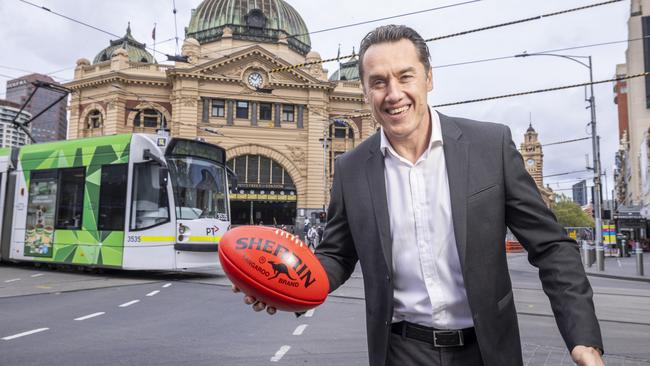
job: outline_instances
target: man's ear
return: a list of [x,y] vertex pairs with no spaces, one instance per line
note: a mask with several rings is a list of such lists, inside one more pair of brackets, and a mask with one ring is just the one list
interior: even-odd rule
[[433,83],[432,74],[432,70],[430,67],[427,73],[427,89],[429,92],[433,90]]

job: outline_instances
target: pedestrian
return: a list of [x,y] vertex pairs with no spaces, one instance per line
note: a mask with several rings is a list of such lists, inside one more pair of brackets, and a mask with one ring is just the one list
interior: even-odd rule
[[318,239],[318,243],[322,242],[322,239],[324,231],[323,227],[320,225],[318,225],[317,230]]
[[[558,327],[574,362],[582,366],[601,366],[602,340],[592,298],[592,290],[583,269],[575,241],[569,238],[544,203],[513,142],[509,128],[503,125],[445,116],[427,106],[427,97],[433,86],[428,47],[419,34],[405,26],[387,25],[373,30],[362,40],[359,52],[359,71],[365,98],[381,129],[351,151],[336,159],[327,224],[316,254],[327,272],[331,292],[341,286],[350,276],[359,261],[363,271],[369,363],[373,366],[424,365],[520,366],[523,361],[517,318],[505,251],[504,237],[508,226],[528,252],[528,261],[538,268],[542,286],[550,301]],[[262,312],[267,306],[246,295],[245,302]]]
[[313,226],[312,225],[309,229],[307,236],[308,242],[308,247],[312,249],[315,249],[316,245],[316,242],[318,235],[316,228]]

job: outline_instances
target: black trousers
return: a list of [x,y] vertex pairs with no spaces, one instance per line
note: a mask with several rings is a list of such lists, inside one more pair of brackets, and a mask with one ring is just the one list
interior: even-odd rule
[[483,366],[479,347],[476,341],[461,347],[437,348],[428,343],[406,337],[390,332],[389,346],[386,366]]

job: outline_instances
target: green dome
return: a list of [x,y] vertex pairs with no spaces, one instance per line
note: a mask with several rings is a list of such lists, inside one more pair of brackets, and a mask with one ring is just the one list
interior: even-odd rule
[[340,64],[340,68],[328,79],[331,81],[359,81],[360,79],[359,71],[358,66],[358,59],[355,57],[350,60],[350,61]]
[[155,59],[146,49],[146,45],[135,40],[131,33],[130,23],[127,28],[125,36],[117,40],[110,41],[110,46],[99,52],[92,62],[95,64],[110,60],[116,50],[122,48],[126,50],[128,55],[129,61],[136,62],[155,63]]
[[276,43],[281,36],[286,36],[290,47],[304,56],[312,49],[307,28],[300,14],[291,6],[282,0],[204,0],[197,8],[193,9],[189,26],[185,29],[187,38],[194,38],[202,44],[222,39],[224,27],[229,27],[232,31],[233,38],[258,42]]

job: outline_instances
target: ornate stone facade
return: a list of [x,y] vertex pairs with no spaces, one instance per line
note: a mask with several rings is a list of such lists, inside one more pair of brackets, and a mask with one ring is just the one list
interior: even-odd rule
[[[177,61],[173,66],[133,61],[127,52],[115,50],[111,59],[91,64],[85,59],[78,60],[73,81],[65,85],[73,90],[70,107],[69,138],[136,132],[153,133],[165,126],[173,136],[202,140],[225,147],[231,167],[235,168],[241,184],[233,199],[240,202],[231,208],[250,212],[240,213],[239,219],[257,223],[269,212],[256,213],[256,206],[284,212],[265,224],[293,224],[286,221],[286,212],[292,212],[292,220],[300,224],[327,205],[334,157],[354,147],[376,130],[372,118],[358,118],[353,116],[369,112],[359,81],[328,81],[326,70],[320,65],[277,72],[273,69],[320,59],[320,55],[313,50],[305,55],[281,37],[276,41],[263,42],[235,37],[228,27],[222,28],[224,32],[215,40],[201,43],[193,38],[185,39],[182,50],[187,62]],[[324,150],[323,139],[331,141]],[[274,208],[277,201],[283,205]]]

